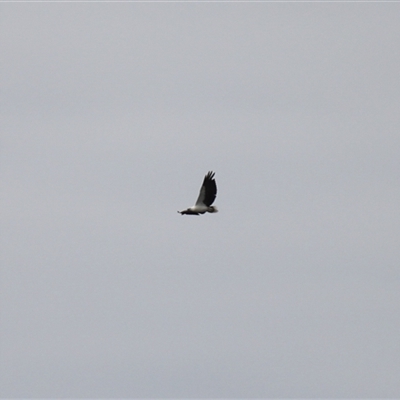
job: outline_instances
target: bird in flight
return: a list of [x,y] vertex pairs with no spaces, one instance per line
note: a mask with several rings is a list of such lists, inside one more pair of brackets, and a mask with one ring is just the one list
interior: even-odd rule
[[200,191],[198,198],[194,206],[182,211],[177,211],[182,215],[186,214],[189,215],[196,215],[203,214],[207,212],[212,213],[218,212],[218,209],[212,205],[216,197],[217,192],[217,188],[216,183],[214,177],[215,173],[210,170],[205,177],[202,185]]

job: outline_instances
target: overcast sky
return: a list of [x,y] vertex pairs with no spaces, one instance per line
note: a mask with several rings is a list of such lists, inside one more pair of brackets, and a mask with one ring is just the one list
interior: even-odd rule
[[[88,397],[92,398],[177,397],[309,398],[314,397],[400,397],[400,3],[4,3],[0,5],[1,60],[1,252],[0,397]],[[216,171],[218,215],[182,216],[176,212],[194,204],[204,175],[210,170]]]

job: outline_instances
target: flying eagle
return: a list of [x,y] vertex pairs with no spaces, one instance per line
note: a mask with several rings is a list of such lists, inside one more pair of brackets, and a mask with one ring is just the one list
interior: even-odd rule
[[217,208],[212,205],[216,197],[217,191],[216,183],[214,177],[215,173],[210,170],[205,177],[197,200],[194,206],[182,211],[177,211],[182,215],[186,214],[189,215],[196,215],[203,214],[207,212],[213,213],[218,212]]

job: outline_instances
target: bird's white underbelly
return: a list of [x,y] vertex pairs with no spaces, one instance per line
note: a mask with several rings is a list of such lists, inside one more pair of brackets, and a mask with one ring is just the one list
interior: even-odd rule
[[189,208],[191,209],[191,210],[195,212],[206,212],[208,209],[209,208],[205,205],[195,205]]

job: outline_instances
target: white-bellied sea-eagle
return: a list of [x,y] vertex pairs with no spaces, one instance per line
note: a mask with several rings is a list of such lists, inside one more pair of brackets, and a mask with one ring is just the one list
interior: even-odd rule
[[210,170],[205,177],[197,200],[194,206],[182,211],[177,211],[182,215],[186,214],[189,215],[196,215],[203,214],[207,212],[212,213],[218,212],[217,208],[212,205],[216,197],[217,192],[217,188],[216,183],[214,177],[215,173]]

